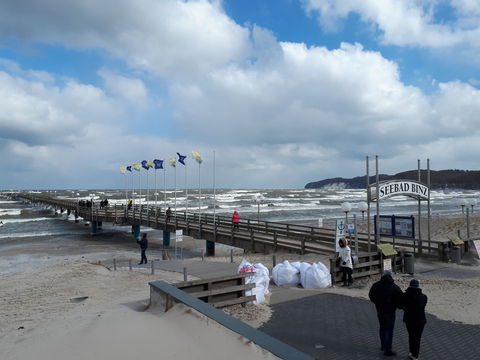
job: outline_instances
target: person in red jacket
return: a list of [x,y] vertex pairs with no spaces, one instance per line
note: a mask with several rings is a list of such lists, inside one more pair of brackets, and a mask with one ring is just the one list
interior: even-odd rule
[[232,221],[234,230],[239,228],[239,222],[240,216],[237,211],[234,211],[233,215],[232,216]]

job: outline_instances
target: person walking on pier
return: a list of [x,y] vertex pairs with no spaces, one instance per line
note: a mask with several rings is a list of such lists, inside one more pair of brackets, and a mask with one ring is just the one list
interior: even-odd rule
[[232,216],[232,221],[234,230],[238,230],[239,228],[239,222],[240,216],[238,212],[236,211],[235,210]]
[[147,234],[145,233],[142,234],[142,239],[139,241],[138,239],[137,242],[140,246],[141,252],[141,262],[137,265],[140,265],[144,263],[147,264],[146,249],[147,251],[148,245]]
[[166,220],[168,223],[172,215],[172,211],[170,207],[168,207],[168,209],[166,211]]
[[352,276],[353,266],[351,254],[351,250],[347,243],[347,241],[344,237],[339,240],[339,248],[340,246],[339,252],[340,266],[342,270],[342,276],[343,286],[347,286],[347,276],[348,278],[348,285],[352,285],[353,281]]
[[425,308],[428,300],[426,295],[422,293],[418,280],[412,279],[410,282],[409,286],[406,290],[403,299],[403,303],[404,313],[403,320],[405,323],[409,337],[409,358],[412,360],[417,360],[419,355],[421,338],[424,327],[426,323]]
[[381,349],[384,353],[385,356],[394,356],[397,354],[392,351],[392,346],[396,309],[402,307],[403,293],[401,289],[395,284],[390,271],[385,271],[385,272],[381,279],[373,284],[369,292],[369,299],[375,304],[380,327],[379,330],[379,335],[381,343]]

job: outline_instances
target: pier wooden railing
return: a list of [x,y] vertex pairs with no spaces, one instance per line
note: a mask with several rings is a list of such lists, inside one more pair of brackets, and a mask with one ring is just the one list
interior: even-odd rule
[[[19,193],[17,197],[34,202],[46,204],[62,209],[75,212],[77,216],[89,221],[105,221],[120,224],[142,225],[173,232],[178,229],[182,229],[185,235],[239,247],[253,251],[292,251],[302,253],[315,253],[333,256],[335,252],[334,242],[335,234],[333,229],[320,228],[306,225],[246,219],[241,219],[237,230],[232,227],[231,217],[204,213],[178,211],[169,218],[165,217],[165,209],[160,207],[135,205],[129,209],[122,205],[110,205],[106,207],[100,207],[96,204],[92,207],[80,206],[76,200],[68,199],[53,198],[40,193]],[[443,258],[443,252],[446,247],[443,241],[439,242],[433,241],[429,243],[423,239],[422,249],[423,254]],[[381,242],[395,242],[395,245],[417,253],[419,240],[381,238]],[[356,237],[358,241],[358,255],[368,252],[368,234],[358,233]],[[373,235],[371,235],[370,248],[372,256],[377,253]]]

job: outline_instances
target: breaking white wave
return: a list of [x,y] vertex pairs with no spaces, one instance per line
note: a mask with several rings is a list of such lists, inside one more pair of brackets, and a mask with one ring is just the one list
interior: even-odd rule
[[0,209],[0,216],[14,216],[21,215],[21,209]]
[[16,238],[20,238],[35,237],[35,238],[40,237],[52,236],[65,235],[69,235],[63,232],[30,232],[28,233],[20,233],[8,234],[0,235],[0,239]]
[[39,218],[35,218],[17,219],[6,219],[2,220],[4,224],[13,223],[22,223],[38,221],[44,221],[55,220],[55,218],[51,218],[41,217]]

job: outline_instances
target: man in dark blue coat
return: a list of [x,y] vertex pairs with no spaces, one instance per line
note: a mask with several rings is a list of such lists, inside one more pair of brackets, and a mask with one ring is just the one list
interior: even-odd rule
[[419,285],[419,281],[415,279],[412,279],[409,286],[406,290],[403,299],[404,316],[403,319],[406,325],[409,337],[409,358],[413,360],[417,360],[419,355],[420,345],[422,333],[426,323],[425,308],[428,300],[426,295],[422,293]]
[[369,292],[369,299],[375,304],[380,327],[379,331],[379,335],[381,342],[381,349],[384,353],[385,356],[394,356],[397,354],[392,351],[392,345],[395,320],[395,313],[397,308],[401,308],[403,293],[399,287],[395,284],[390,272],[386,271],[379,281],[373,284]]
[[147,264],[147,258],[145,253],[148,246],[147,234],[145,233],[143,233],[142,238],[140,241],[138,239],[137,242],[140,246],[141,252],[141,262],[137,265],[143,264],[143,263]]

